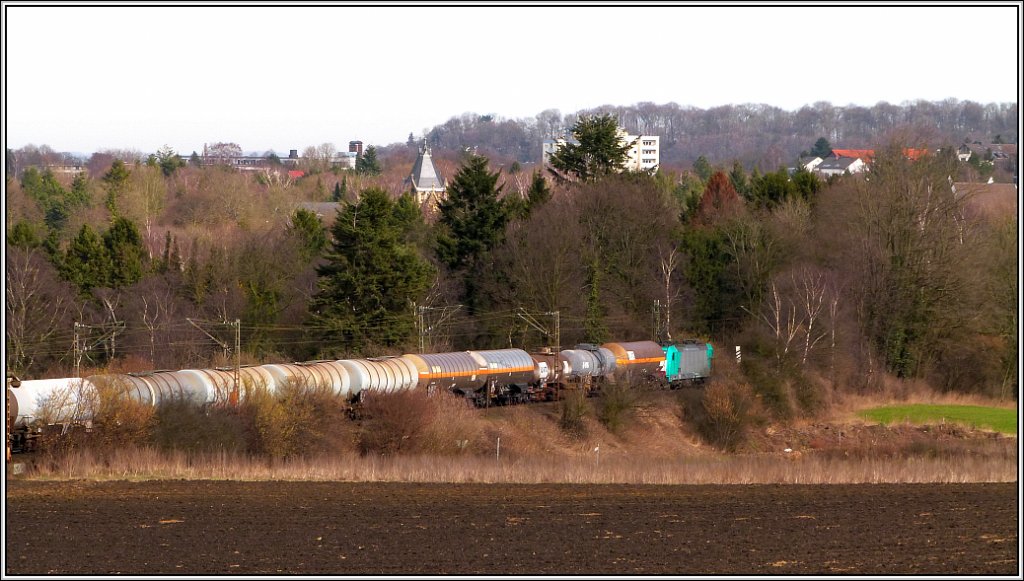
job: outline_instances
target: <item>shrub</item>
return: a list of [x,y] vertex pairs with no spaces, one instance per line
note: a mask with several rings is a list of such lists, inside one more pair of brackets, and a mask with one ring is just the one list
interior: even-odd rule
[[560,412],[559,427],[569,436],[576,439],[581,439],[585,437],[587,433],[586,425],[584,419],[588,411],[588,405],[583,392],[579,390],[575,390],[566,392],[560,406]]
[[309,456],[335,450],[345,442],[344,431],[348,406],[343,397],[299,383],[287,383],[277,387],[273,395],[261,386],[251,386],[247,391],[247,395],[239,407],[238,412],[250,453],[279,459]]
[[289,432],[288,456],[309,456],[338,451],[338,449],[347,447],[350,439],[347,429],[349,425],[348,416],[349,405],[345,398],[321,389],[314,389],[300,384],[286,384],[279,387],[276,395],[291,425]]
[[199,406],[185,400],[176,400],[163,403],[155,409],[155,421],[152,438],[154,444],[164,450],[179,450],[189,452],[207,452],[218,451],[241,452],[246,450],[246,436],[244,419],[235,408]]
[[91,407],[94,429],[90,433],[89,443],[97,452],[106,453],[116,449],[131,446],[143,446],[149,443],[154,422],[154,412],[153,407],[129,397],[126,385],[118,381],[107,382],[95,380],[96,394],[86,405]]
[[690,421],[705,440],[726,450],[733,451],[745,442],[748,430],[759,421],[757,401],[749,385],[729,379],[724,379],[716,382],[704,391],[689,389],[683,390],[680,400],[682,406],[684,419]]
[[807,376],[799,367],[793,366],[788,370],[787,377],[797,403],[801,409],[805,414],[812,415],[822,407],[823,403],[823,398],[818,389]]
[[360,452],[364,454],[370,453],[391,454],[415,449],[433,418],[435,410],[428,398],[426,391],[412,389],[389,393],[368,393],[364,398],[361,410],[363,421],[359,431],[357,441]]
[[607,384],[602,390],[598,418],[605,427],[612,433],[619,433],[624,426],[632,417],[638,405],[638,396],[633,386],[625,382]]
[[420,451],[438,454],[455,454],[483,447],[483,425],[472,403],[464,397],[445,391],[439,391],[427,397],[430,408],[429,418],[421,439],[416,444]]
[[280,459],[293,455],[293,447],[296,422],[295,418],[290,416],[286,407],[264,388],[257,387],[250,389],[240,408],[246,421],[248,446],[250,452],[259,455],[265,455],[275,459]]
[[784,379],[784,375],[780,373],[772,361],[756,357],[745,357],[741,364],[742,371],[753,390],[760,398],[767,410],[776,418],[780,420],[787,420],[792,418],[794,410]]

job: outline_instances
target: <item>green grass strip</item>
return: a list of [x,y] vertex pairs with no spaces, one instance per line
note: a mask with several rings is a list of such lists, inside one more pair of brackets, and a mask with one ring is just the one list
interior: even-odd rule
[[986,428],[1009,434],[1017,435],[1017,414],[1015,409],[962,405],[911,404],[879,407],[859,411],[858,416],[885,424],[907,421],[918,424],[955,423],[981,428]]

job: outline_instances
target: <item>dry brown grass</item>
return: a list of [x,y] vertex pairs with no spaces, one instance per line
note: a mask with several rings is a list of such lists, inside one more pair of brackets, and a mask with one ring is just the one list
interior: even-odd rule
[[[261,417],[254,402],[224,419],[213,410],[167,409],[157,414],[157,430],[151,444],[129,440],[117,446],[81,447],[23,457],[26,478],[300,480],[549,483],[659,483],[663,484],[929,482],[1015,482],[1018,466],[1017,439],[979,433],[915,426],[876,426],[842,419],[862,407],[899,400],[978,402],[977,396],[962,398],[935,396],[916,383],[904,383],[863,396],[826,396],[837,423],[808,418],[777,424],[739,422],[747,435],[731,454],[709,444],[697,425],[688,422],[680,409],[681,392],[645,392],[629,421],[613,432],[593,412],[595,400],[585,400],[582,436],[561,429],[562,404],[554,403],[477,410],[452,395],[408,394],[371,403],[362,423],[341,416],[341,404],[328,396],[299,390],[266,400]],[[690,389],[693,404],[703,409],[705,396],[719,394],[708,401],[729,419],[738,412],[730,391],[743,385],[726,382],[717,389]],[[204,432],[221,422],[234,438],[214,438]]]
[[771,456],[744,456],[682,457],[657,459],[602,447],[598,456],[589,443],[569,456],[545,456],[529,458],[418,455],[412,456],[347,455],[279,460],[258,459],[236,454],[190,454],[182,452],[162,453],[150,448],[126,448],[103,458],[87,451],[75,451],[60,459],[32,464],[21,477],[45,480],[62,479],[127,480],[171,479],[408,482],[494,483],[758,484],[906,483],[1016,482],[1017,462],[1014,453],[1004,458],[958,457],[954,459],[918,457],[902,458],[835,458],[806,453],[787,461]]

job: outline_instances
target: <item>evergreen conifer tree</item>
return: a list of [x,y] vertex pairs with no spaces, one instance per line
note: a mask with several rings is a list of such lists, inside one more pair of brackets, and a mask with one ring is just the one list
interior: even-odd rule
[[301,208],[296,210],[287,229],[288,235],[295,237],[298,242],[301,254],[304,260],[310,261],[317,257],[327,244],[327,238],[326,231],[319,217],[315,213]]
[[377,156],[377,152],[375,146],[368,146],[362,155],[357,158],[356,165],[356,169],[357,173],[365,175],[379,175],[383,171]]
[[714,171],[711,165],[705,156],[701,154],[693,164],[693,169],[697,176],[705,183],[707,183]]
[[18,221],[12,228],[7,237],[8,242],[12,247],[21,248],[27,250],[40,246],[42,242],[40,240],[33,225],[26,221]]
[[581,182],[594,181],[604,176],[621,171],[628,159],[628,152],[633,144],[621,140],[617,121],[611,114],[589,116],[581,116],[572,129],[573,136],[578,143],[565,142],[550,158],[550,171],[558,179],[571,178]]
[[810,153],[813,156],[824,158],[830,155],[832,150],[831,143],[824,137],[820,137],[815,143]]
[[487,170],[488,158],[480,156],[471,156],[454,177],[447,190],[447,198],[437,205],[440,215],[437,242],[437,255],[449,268],[456,269],[470,266],[480,257],[501,241],[508,218],[507,204],[498,197],[502,188],[496,185],[500,172],[491,173]]
[[368,345],[393,346],[408,340],[413,332],[413,320],[409,313],[411,303],[421,300],[432,282],[433,268],[418,255],[414,247],[406,241],[408,223],[397,210],[397,206],[382,189],[372,188],[363,192],[359,202],[340,209],[331,230],[332,240],[323,264],[317,267],[318,291],[310,303],[310,311],[313,321],[323,330],[322,339],[326,344],[358,350]]
[[115,288],[129,286],[141,280],[148,260],[148,255],[137,226],[130,220],[123,217],[115,218],[113,223],[103,237],[104,244],[111,262],[109,280],[111,286]]
[[528,206],[531,211],[547,202],[551,197],[551,190],[546,181],[540,172],[533,172],[531,182],[527,194]]
[[75,175],[71,185],[71,189],[68,200],[71,205],[81,207],[88,207],[91,203],[91,195],[89,191],[89,181],[86,173],[82,172]]
[[118,159],[114,161],[112,167],[102,178],[107,188],[107,198],[106,205],[112,216],[118,216],[118,210],[117,205],[119,199],[127,189],[130,172],[123,161]]
[[101,237],[86,224],[82,226],[77,236],[71,240],[63,260],[59,266],[63,278],[75,284],[83,295],[87,295],[95,288],[110,287],[111,259]]

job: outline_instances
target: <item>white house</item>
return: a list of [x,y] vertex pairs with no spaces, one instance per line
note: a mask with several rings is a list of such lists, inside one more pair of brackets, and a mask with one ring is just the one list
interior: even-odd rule
[[973,153],[971,149],[967,144],[964,144],[959,147],[957,154],[958,161],[965,162],[969,161]]
[[358,153],[351,151],[346,152],[336,152],[330,161],[331,165],[335,167],[339,167],[343,169],[355,169]]
[[795,166],[791,166],[787,168],[788,173],[791,175],[800,169],[809,172],[814,172],[816,169],[823,161],[822,157],[813,156],[811,157],[802,157],[797,160],[797,164]]
[[818,164],[816,168],[818,173],[824,177],[830,177],[834,175],[842,175],[847,172],[853,174],[861,172],[866,169],[866,165],[863,160],[859,158],[841,157],[830,157]]

